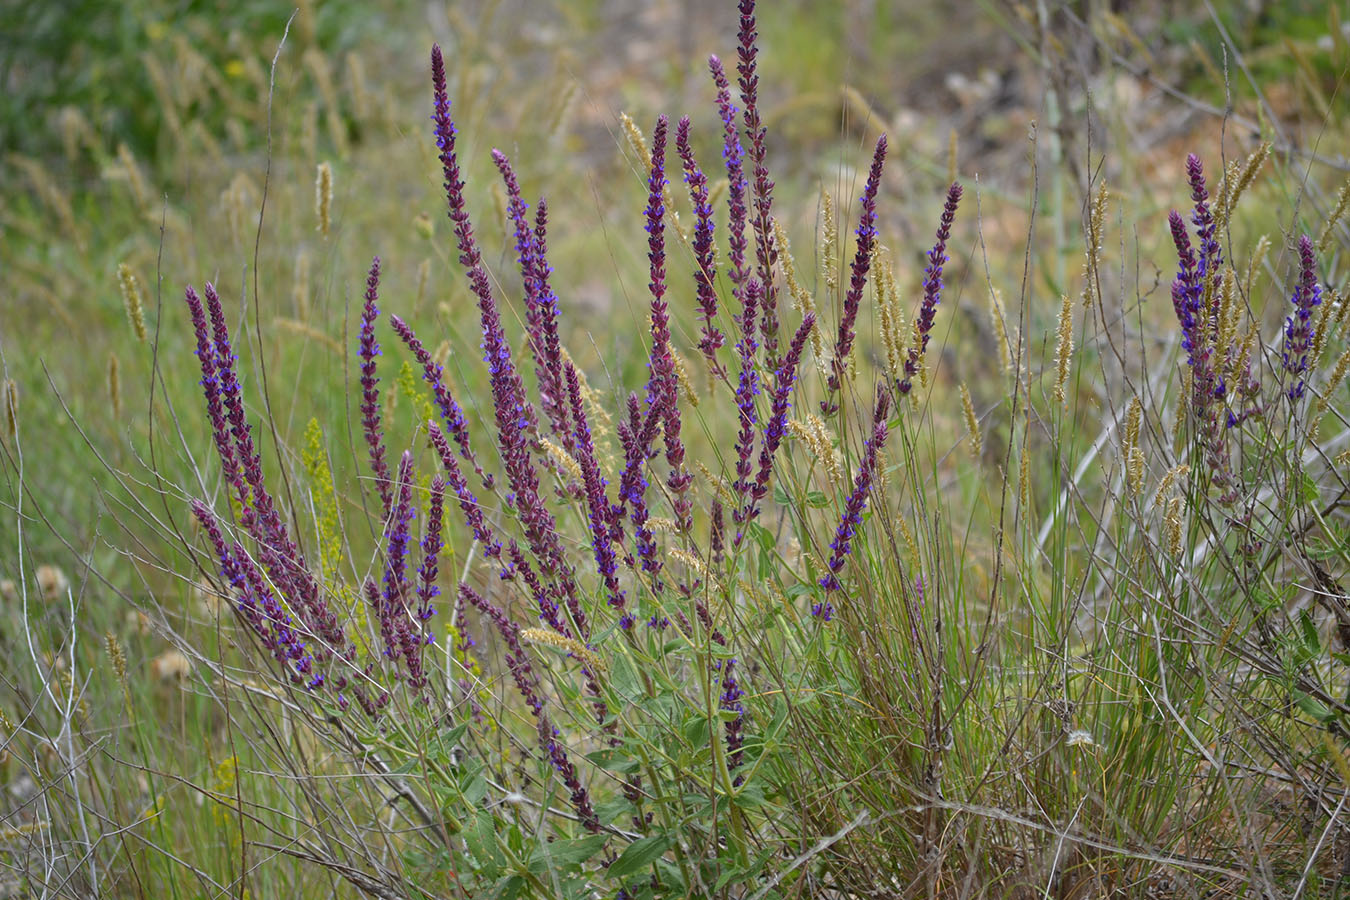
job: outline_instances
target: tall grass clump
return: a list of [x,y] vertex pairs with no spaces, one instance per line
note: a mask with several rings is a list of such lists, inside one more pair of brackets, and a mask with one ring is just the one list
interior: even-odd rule
[[[970,184],[934,193],[925,233],[911,257],[888,246],[888,135],[873,141],[852,203],[825,195],[819,232],[794,259],[767,139],[754,0],[740,0],[734,64],[708,59],[712,100],[705,147],[693,118],[626,129],[642,170],[631,201],[646,258],[644,367],[566,340],[566,275],[549,263],[555,209],[494,149],[511,273],[495,270],[461,155],[442,49],[431,48],[432,126],[449,236],[419,222],[424,237],[446,240],[476,318],[482,371],[451,362],[459,347],[414,326],[378,255],[364,268],[347,422],[302,415],[305,445],[293,451],[264,368],[241,361],[239,300],[215,282],[185,287],[212,461],[189,484],[160,487],[163,508],[145,516],[178,541],[175,575],[226,601],[208,627],[178,641],[188,655],[163,659],[160,677],[197,672],[234,754],[211,759],[194,825],[229,878],[166,851],[175,785],[150,773],[148,800],[111,864],[95,849],[127,817],[112,787],[89,796],[74,756],[78,693],[69,674],[32,654],[64,726],[49,740],[57,787],[44,794],[77,836],[81,865],[53,865],[95,894],[99,885],[174,878],[172,891],[245,894],[260,870],[287,856],[296,868],[272,883],[384,897],[1331,896],[1346,872],[1350,681],[1345,299],[1332,286],[1344,259],[1346,203],[1300,205],[1281,234],[1250,236],[1238,214],[1243,196],[1273,162],[1291,175],[1288,149],[1263,144],[1217,177],[1193,154],[1184,161],[1183,210],[1132,227],[1167,248],[1167,274],[1154,292],[1109,253],[1117,234],[1115,198],[1100,177],[1082,185],[1082,269],[1076,276],[1042,278],[1033,217],[1020,288],[977,250],[986,246]],[[938,354],[953,326],[946,311],[986,271],[989,359],[970,362]],[[136,708],[125,655],[115,635],[105,639],[129,714]],[[329,236],[332,168],[317,191],[321,233]],[[348,482],[334,461],[355,446],[364,475]]]

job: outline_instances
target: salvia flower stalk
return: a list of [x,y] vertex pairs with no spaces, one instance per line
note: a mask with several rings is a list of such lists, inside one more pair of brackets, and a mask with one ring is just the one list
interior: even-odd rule
[[1300,276],[1291,299],[1293,311],[1286,321],[1284,328],[1281,359],[1284,372],[1293,382],[1286,388],[1286,395],[1292,402],[1301,399],[1305,392],[1305,376],[1310,364],[1309,355],[1313,329],[1312,324],[1313,309],[1322,303],[1322,289],[1317,280],[1313,241],[1306,233],[1299,239],[1299,254]]
[[388,518],[392,505],[391,480],[386,455],[379,403],[379,395],[376,359],[381,353],[375,333],[375,321],[379,314],[377,303],[380,272],[380,261],[378,256],[373,259],[369,272],[360,323],[358,355],[360,359],[362,396],[361,410],[363,434],[367,444],[371,469],[382,505],[383,517]]
[[835,396],[840,391],[848,369],[848,362],[856,335],[855,326],[874,252],[876,235],[876,204],[887,148],[887,137],[883,134],[878,139],[860,203],[861,209],[855,253],[851,268],[850,286],[844,300],[833,357],[833,365],[829,375],[825,400],[820,401],[822,412],[828,416],[839,409]]
[[876,473],[877,457],[887,438],[887,416],[889,409],[888,394],[879,391],[875,407],[871,437],[867,440],[851,491],[831,545],[832,553],[827,564],[827,574],[818,582],[826,592],[826,599],[813,606],[813,613],[825,621],[830,621],[834,611],[830,598],[831,594],[842,590],[839,574],[852,550],[852,542],[862,522],[862,515],[867,505]]
[[936,308],[940,302],[943,285],[943,269],[949,258],[946,251],[954,219],[963,191],[960,183],[953,183],[948,190],[934,245],[929,252],[923,285],[923,296],[915,323],[915,340],[908,352],[904,365],[904,376],[898,387],[901,396],[911,393],[914,377],[919,376],[935,319]]
[[696,219],[692,244],[695,261],[694,277],[700,317],[703,321],[698,347],[707,360],[710,373],[716,378],[725,377],[725,370],[717,359],[717,351],[724,345],[725,337],[716,324],[718,300],[714,284],[716,276],[716,263],[714,247],[714,211],[711,205],[707,179],[696,160],[689,140],[690,120],[684,116],[677,127],[676,147],[682,162],[685,180],[688,185]]

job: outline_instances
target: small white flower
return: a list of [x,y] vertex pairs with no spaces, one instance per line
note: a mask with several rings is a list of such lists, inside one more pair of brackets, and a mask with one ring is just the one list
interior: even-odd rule
[[1077,729],[1069,732],[1066,739],[1067,745],[1072,747],[1081,746],[1089,748],[1097,746],[1089,731],[1081,729]]

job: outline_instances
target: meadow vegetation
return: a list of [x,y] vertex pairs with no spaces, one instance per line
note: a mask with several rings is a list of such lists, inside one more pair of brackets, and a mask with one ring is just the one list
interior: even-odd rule
[[[6,103],[40,107],[37,126],[3,106],[0,499],[0,897],[1305,897],[1338,896],[1350,877],[1350,339],[1344,276],[1350,243],[1346,28],[1334,3],[1172,14],[1144,3],[1127,19],[1095,4],[1020,4],[895,21],[893,10],[740,1],[617,13],[606,4],[567,2],[534,20],[509,1],[432,9],[430,29],[366,4],[305,4],[289,20],[267,5],[89,8],[82,26],[28,13],[29,44],[5,45]],[[988,47],[986,67],[950,63],[973,46]]]

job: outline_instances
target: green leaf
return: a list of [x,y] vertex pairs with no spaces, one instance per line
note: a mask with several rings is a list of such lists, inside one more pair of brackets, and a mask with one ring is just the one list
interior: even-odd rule
[[1300,612],[1300,626],[1302,634],[1304,648],[1310,658],[1320,656],[1322,650],[1320,633],[1307,610],[1303,608]]
[[473,827],[466,827],[462,832],[469,855],[487,878],[496,878],[501,872],[502,861],[496,842],[491,815],[485,811],[477,811]]
[[610,683],[616,693],[629,698],[637,698],[639,691],[640,680],[636,671],[626,656],[617,653],[611,658],[610,673]]
[[638,761],[627,755],[618,748],[603,748],[586,754],[586,759],[603,769],[626,774],[637,770],[639,766]]
[[749,522],[747,529],[748,534],[756,541],[763,552],[768,553],[772,553],[776,544],[776,540],[772,532],[755,522]]
[[480,805],[487,795],[488,785],[482,774],[482,766],[478,765],[475,769],[467,773],[461,780],[461,790],[465,803],[472,807]]
[[542,874],[550,870],[568,866],[575,866],[586,861],[602,850],[608,839],[608,835],[598,834],[575,839],[553,841],[541,844],[534,849],[527,864],[530,871],[536,874]]
[[806,502],[809,507],[818,509],[827,507],[831,505],[831,501],[823,492],[816,490],[811,490],[806,493],[805,498]]
[[496,895],[497,900],[514,900],[519,894],[525,883],[524,878],[518,875],[511,875],[498,883],[496,887]]
[[468,722],[459,725],[442,733],[438,736],[443,745],[447,747],[453,747],[460,744],[468,729]]
[[1326,723],[1332,720],[1336,714],[1319,701],[1308,694],[1295,690],[1294,694],[1295,702],[1299,709],[1312,718],[1320,723]]
[[783,506],[788,506],[792,505],[792,499],[781,485],[776,483],[773,488],[773,500],[775,504]]
[[700,747],[708,744],[709,732],[709,722],[705,716],[695,715],[685,722],[682,731],[687,742],[693,746]]
[[639,872],[653,863],[662,856],[671,843],[671,838],[666,835],[656,835],[650,837],[642,838],[628,845],[608,869],[608,875],[613,878],[624,878]]
[[733,803],[738,807],[744,809],[756,809],[766,804],[767,800],[764,794],[762,784],[753,782],[744,786],[733,798]]

